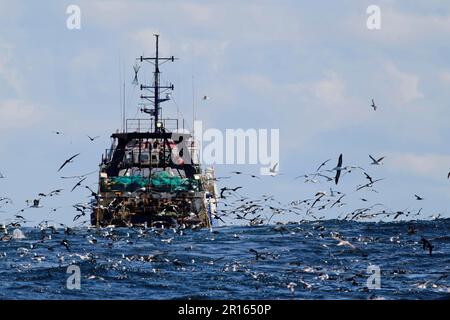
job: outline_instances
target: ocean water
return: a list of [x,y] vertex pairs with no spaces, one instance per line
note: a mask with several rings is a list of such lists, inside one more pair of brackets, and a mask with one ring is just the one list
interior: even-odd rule
[[[100,229],[76,228],[68,235],[61,226],[55,229],[21,228],[26,238],[0,241],[0,299],[377,299],[448,299],[450,292],[450,219],[388,223],[351,222],[335,220],[295,224],[248,227],[240,226],[218,227],[213,230],[164,230],[136,228],[106,228]],[[69,287],[76,276],[67,272],[70,265],[79,266],[79,288],[69,289],[67,283],[70,276]],[[422,236],[431,242],[434,248],[431,256],[420,242]],[[379,279],[375,273],[370,279],[369,266],[379,268]],[[416,233],[408,233],[408,229],[414,229]],[[378,278],[380,289],[375,288]],[[338,235],[347,242],[341,242]]]

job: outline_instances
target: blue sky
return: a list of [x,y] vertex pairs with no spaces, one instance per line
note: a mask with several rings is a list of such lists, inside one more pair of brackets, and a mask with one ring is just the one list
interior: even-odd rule
[[[450,169],[450,107],[450,49],[450,3],[443,1],[192,1],[10,1],[0,0],[0,171],[8,178],[0,180],[0,196],[11,196],[15,205],[1,208],[0,221],[10,218],[38,193],[64,187],[62,196],[42,200],[44,208],[26,211],[25,216],[36,223],[45,218],[70,224],[74,214],[70,204],[87,201],[87,192],[68,192],[75,182],[60,179],[55,170],[68,157],[80,151],[80,158],[64,170],[63,175],[79,174],[96,170],[102,151],[109,146],[111,133],[120,126],[119,86],[121,69],[125,71],[127,116],[136,116],[139,91],[132,86],[134,59],[142,54],[153,54],[153,32],[161,33],[161,53],[181,57],[173,64],[164,66],[163,78],[175,84],[174,101],[166,104],[167,113],[176,113],[177,107],[191,122],[192,82],[193,76],[198,117],[210,128],[279,128],[281,137],[280,177],[266,177],[257,182],[246,177],[225,181],[230,186],[243,184],[248,194],[270,193],[284,201],[307,198],[319,190],[328,190],[329,184],[309,185],[292,177],[312,171],[323,161],[343,153],[345,163],[365,166],[375,177],[386,178],[379,185],[379,194],[365,194],[374,202],[383,202],[392,210],[424,208],[425,216],[440,213],[449,217],[450,181],[445,178]],[[371,31],[366,28],[366,8],[372,3],[381,7],[381,30]],[[66,9],[71,3],[81,7],[81,30],[66,29]],[[350,193],[365,177],[355,174],[344,178],[338,189]],[[383,166],[372,168],[367,154],[386,157]],[[227,175],[238,167],[218,165],[218,175]],[[259,166],[243,166],[239,170],[257,173]],[[348,209],[360,206],[357,197],[348,201]],[[380,106],[374,113],[370,107],[371,97]],[[85,134],[102,136],[91,144]],[[421,194],[426,199],[418,204],[413,194]],[[57,212],[49,214],[50,208],[62,206]],[[205,102],[200,99],[204,94],[212,98]],[[94,184],[97,178],[93,174],[88,182]],[[54,130],[63,131],[64,135],[53,135]],[[330,218],[340,212],[328,212]]]

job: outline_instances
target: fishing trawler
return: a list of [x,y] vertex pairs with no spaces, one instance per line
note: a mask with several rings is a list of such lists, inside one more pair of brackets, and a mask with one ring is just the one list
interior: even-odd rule
[[[150,62],[154,67],[152,83],[150,85],[140,84],[140,91],[146,93],[139,96],[145,102],[140,110],[147,118],[126,119],[122,132],[117,132],[111,135],[112,145],[102,156],[99,173],[99,186],[91,216],[91,224],[95,226],[126,226],[140,224],[152,226],[165,226],[182,225],[196,227],[212,227],[217,205],[217,193],[214,168],[201,168],[195,137],[184,129],[184,120],[166,118],[162,118],[162,103],[171,99],[169,92],[174,90],[174,84],[160,85],[160,65],[166,62],[174,62],[176,57],[159,57],[159,35],[155,35],[156,39],[156,53],[154,57],[139,57],[136,62],[143,63]],[[138,68],[136,64],[134,82],[138,84]]]

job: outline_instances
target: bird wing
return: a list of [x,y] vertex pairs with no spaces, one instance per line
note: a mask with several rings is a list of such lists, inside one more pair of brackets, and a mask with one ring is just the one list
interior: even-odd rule
[[369,156],[372,160],[373,162],[377,162],[375,158],[373,158],[369,153]]
[[373,181],[361,186],[357,187],[356,191],[358,191],[364,188],[372,186],[374,183],[380,181],[384,179],[382,178],[380,179],[378,179]]
[[72,189],[71,192],[78,186],[80,186],[82,182],[87,178],[85,177],[79,181]]
[[338,169],[336,170],[335,183],[337,186],[341,172],[341,169],[340,169],[342,165],[342,154],[340,154],[338,161],[337,167]]
[[63,164],[58,170],[58,172],[68,163],[73,159],[79,155],[81,153],[79,153],[75,155],[66,160]]
[[66,160],[60,167],[58,170],[58,173],[68,162],[69,164],[69,160]]
[[229,189],[223,188],[222,189],[220,193],[220,198],[225,198],[223,194],[224,192],[228,190]]
[[337,186],[340,177],[341,171],[342,170],[337,170],[335,178],[335,183]]
[[313,203],[310,208],[313,208],[316,203],[320,201],[320,199],[326,194],[322,194],[317,198],[316,199]]
[[79,155],[81,154],[79,153],[77,154],[76,154],[68,159],[67,161],[71,161],[72,160]]
[[382,157],[378,159],[377,162],[381,162],[385,157]]
[[370,177],[365,171],[364,173],[367,179],[371,182],[373,182],[371,175]]
[[394,217],[393,219],[395,220],[396,219],[401,215],[405,213],[404,212],[398,211]]
[[332,204],[330,208],[334,207],[337,203],[340,203],[340,200],[346,195],[342,195],[339,199]]
[[325,161],[317,168],[316,172],[320,170],[320,168],[324,166],[327,162],[331,161],[331,159],[329,159]]
[[338,160],[338,164],[337,167],[341,167],[342,166],[342,162],[343,156],[341,153]]

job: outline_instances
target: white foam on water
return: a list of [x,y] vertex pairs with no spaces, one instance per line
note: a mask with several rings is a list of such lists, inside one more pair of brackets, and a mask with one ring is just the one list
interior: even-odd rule
[[14,229],[14,230],[12,234],[12,238],[15,239],[24,239],[26,238],[23,232],[19,229]]

